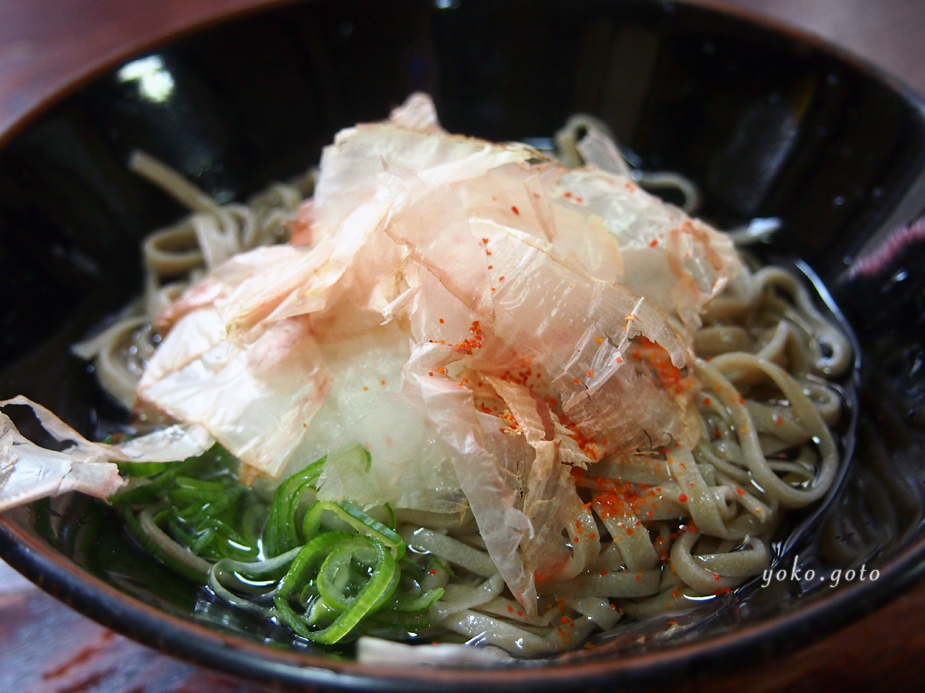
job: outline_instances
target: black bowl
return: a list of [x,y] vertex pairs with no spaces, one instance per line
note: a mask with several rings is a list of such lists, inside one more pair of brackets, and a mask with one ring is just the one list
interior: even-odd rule
[[317,0],[236,19],[156,49],[162,90],[148,89],[120,68],[112,70],[41,113],[33,113],[0,155],[0,398],[22,393],[50,407],[88,436],[119,413],[100,394],[86,366],[68,354],[67,347],[140,290],[139,241],[146,233],[184,213],[170,199],[127,171],[126,160],[136,147],[159,157],[220,199],[245,196],[272,180],[290,176],[317,161],[321,148],[341,126],[380,118],[415,89],[432,93],[447,129],[499,140],[547,137],[577,110],[603,117],[644,168],[677,170],[701,184],[705,217],[724,227],[762,216],[780,217],[785,229],[760,251],[768,257],[800,258],[822,278],[857,335],[861,360],[856,450],[847,477],[808,532],[780,549],[779,566],[868,572],[835,588],[789,577],[764,588],[755,581],[723,601],[711,616],[673,637],[645,637],[665,629],[661,623],[606,640],[597,647],[509,669],[452,671],[359,666],[347,650],[331,654],[293,643],[280,630],[214,604],[136,549],[106,505],[74,495],[38,502],[0,516],[0,556],[51,593],[121,633],[188,659],[264,682],[388,690],[632,687],[715,672],[770,656],[856,620],[896,595],[924,571],[925,547],[922,456],[925,415],[925,262],[921,231],[893,232],[925,208],[925,119],[920,101],[867,68],[813,41],[699,7],[649,1],[454,0],[440,1]]

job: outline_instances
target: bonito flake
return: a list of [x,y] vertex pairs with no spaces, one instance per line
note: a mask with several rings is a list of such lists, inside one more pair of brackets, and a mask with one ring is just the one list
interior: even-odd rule
[[[700,434],[685,369],[692,363],[690,345],[703,308],[742,269],[729,239],[637,188],[629,179],[588,168],[571,170],[521,144],[498,144],[443,132],[430,97],[416,93],[386,121],[344,129],[324,152],[314,197],[303,204],[290,244],[248,251],[218,266],[174,303],[156,323],[165,334],[136,390],[140,407],[198,426],[242,460],[245,477],[282,478],[340,447],[359,442],[374,452],[369,471],[332,463],[321,477],[319,497],[335,500],[351,495],[366,508],[380,503],[430,512],[472,512],[489,553],[506,583],[530,613],[535,613],[538,584],[574,573],[578,550],[564,538],[566,518],[585,517],[571,471],[592,466],[604,457],[672,445],[691,449]],[[580,551],[601,550],[590,541]]]

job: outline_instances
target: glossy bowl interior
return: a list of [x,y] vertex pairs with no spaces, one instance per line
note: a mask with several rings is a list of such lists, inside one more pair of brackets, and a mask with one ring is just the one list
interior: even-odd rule
[[600,640],[594,649],[492,671],[455,671],[359,666],[348,648],[329,654],[292,641],[282,630],[211,602],[137,550],[106,505],[74,495],[36,503],[0,516],[0,556],[50,592],[112,628],[179,656],[268,683],[402,690],[513,689],[628,688],[706,674],[765,657],[823,635],[871,611],[919,576],[925,563],[923,437],[925,418],[925,233],[890,234],[925,208],[925,119],[919,100],[863,66],[805,38],[695,6],[647,1],[452,0],[438,1],[316,0],[234,19],[127,60],[25,123],[0,156],[0,399],[21,393],[42,402],[89,436],[120,413],[100,393],[85,365],[68,354],[68,346],[140,291],[139,240],[152,229],[177,219],[184,210],[126,169],[129,152],[140,148],[165,161],[221,200],[238,198],[309,167],[339,127],[382,118],[414,89],[432,93],[447,129],[497,140],[548,138],[575,111],[602,117],[643,168],[679,171],[702,186],[705,217],[723,227],[758,217],[779,216],[785,227],[758,252],[769,258],[799,258],[819,276],[841,306],[859,341],[861,367],[856,432],[842,443],[855,451],[843,485],[799,540],[780,547],[779,568],[793,561],[819,575],[863,567],[878,579],[844,580],[836,589],[807,580],[753,581],[666,637],[666,623],[645,624]]

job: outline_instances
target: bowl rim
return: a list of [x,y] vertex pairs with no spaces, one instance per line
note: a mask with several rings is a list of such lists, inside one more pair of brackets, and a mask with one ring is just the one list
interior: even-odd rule
[[[709,637],[623,657],[568,662],[564,665],[479,668],[396,667],[362,664],[294,650],[276,649],[165,612],[113,587],[80,568],[14,519],[15,510],[0,514],[0,557],[47,593],[91,619],[142,644],[155,647],[175,657],[249,680],[293,686],[328,686],[343,690],[410,691],[470,691],[473,684],[495,692],[525,687],[559,691],[604,684],[628,687],[688,674],[693,682],[710,673],[709,666],[721,663],[725,672],[792,650],[811,639],[816,642],[888,604],[925,576],[925,535],[906,542],[879,568],[879,579],[848,583],[804,606]],[[234,19],[266,13],[314,0],[254,0],[251,5],[226,8],[176,24],[119,47],[74,72],[71,78],[54,86],[0,130],[0,153],[35,122],[72,94],[130,59]],[[711,14],[731,18],[786,37],[837,60],[880,83],[925,116],[925,99],[900,79],[826,39],[776,19],[720,4],[717,0],[657,0],[664,7],[683,5]],[[910,198],[925,197],[913,184],[894,209],[907,208]]]

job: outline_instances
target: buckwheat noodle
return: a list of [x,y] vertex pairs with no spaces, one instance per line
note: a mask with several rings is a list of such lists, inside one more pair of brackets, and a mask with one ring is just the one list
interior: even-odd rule
[[[839,419],[843,399],[829,381],[850,369],[852,356],[848,341],[815,307],[805,285],[783,268],[768,266],[740,275],[723,295],[710,302],[692,342],[698,358],[688,374],[699,392],[700,439],[692,451],[655,449],[601,461],[576,477],[577,492],[572,500],[571,558],[556,580],[540,585],[540,612],[531,616],[510,596],[480,537],[471,513],[453,514],[397,510],[398,532],[414,551],[431,553],[453,569],[434,575],[430,585],[446,589],[441,599],[430,608],[431,621],[415,635],[425,639],[493,645],[523,656],[542,655],[575,645],[596,631],[611,629],[621,618],[644,619],[694,607],[704,598],[730,591],[768,567],[772,558],[768,542],[788,509],[802,508],[823,498],[831,487],[840,462],[831,428]],[[93,361],[102,386],[131,410],[136,382],[158,341],[151,322],[195,280],[233,255],[257,246],[286,242],[300,202],[313,192],[314,170],[288,183],[275,183],[243,204],[219,204],[154,158],[137,152],[130,167],[190,209],[192,214],[173,226],[156,231],[144,241],[145,293],[119,321],[75,350]],[[558,138],[564,159],[576,165],[590,158],[610,169],[628,168],[614,143],[594,120],[573,120]],[[241,565],[227,562],[210,571],[213,590],[236,604],[242,599]],[[677,184],[690,206],[700,199],[694,186],[679,176],[649,177],[655,185]],[[385,626],[373,634],[407,639],[409,633]],[[158,529],[156,540],[171,550],[172,539]],[[209,565],[197,558],[191,568],[205,572]]]

